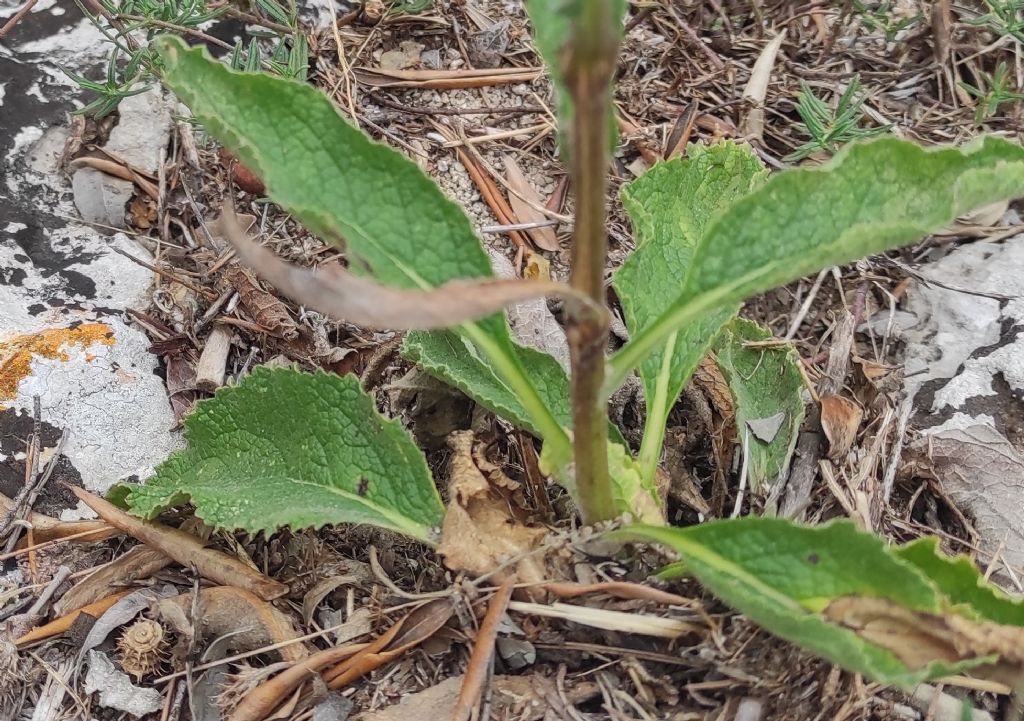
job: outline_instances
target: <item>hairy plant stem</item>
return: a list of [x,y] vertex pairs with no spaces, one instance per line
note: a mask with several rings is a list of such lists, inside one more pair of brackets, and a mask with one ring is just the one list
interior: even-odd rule
[[[598,307],[605,308],[604,270],[607,252],[606,212],[607,174],[610,161],[611,87],[618,47],[618,31],[613,0],[589,0],[581,3],[574,21],[567,48],[565,80],[574,105],[569,137],[570,166],[576,206],[571,278],[571,285],[591,299]],[[577,497],[583,522],[589,524],[616,517],[616,511],[608,465],[608,424],[607,403],[602,394],[608,327],[607,319],[576,303],[568,308],[568,337],[572,370],[571,388]]]

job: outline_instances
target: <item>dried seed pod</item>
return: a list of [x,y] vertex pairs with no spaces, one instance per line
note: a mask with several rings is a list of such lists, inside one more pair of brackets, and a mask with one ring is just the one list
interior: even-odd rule
[[143,618],[136,621],[125,630],[118,642],[119,658],[122,669],[139,680],[144,676],[155,671],[164,659],[168,643],[163,627],[155,621]]

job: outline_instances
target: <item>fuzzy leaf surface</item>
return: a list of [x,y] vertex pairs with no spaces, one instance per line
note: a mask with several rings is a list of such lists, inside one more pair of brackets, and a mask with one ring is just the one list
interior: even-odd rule
[[285,526],[296,529],[333,523],[366,523],[384,527],[434,544],[444,509],[423,455],[398,421],[386,419],[377,412],[373,398],[362,390],[357,377],[257,368],[240,385],[221,390],[214,398],[200,402],[184,423],[188,448],[171,456],[143,486],[133,486],[126,500],[132,512],[151,519],[169,506],[192,501],[199,516],[215,526],[257,532]]
[[849,630],[818,615],[835,599],[847,597],[883,598],[911,611],[932,614],[942,613],[943,597],[921,571],[890,553],[880,538],[858,531],[853,524],[842,520],[815,527],[797,525],[781,519],[746,517],[681,528],[632,526],[616,534],[661,543],[681,553],[688,571],[715,595],[768,630],[839,665],[885,683],[911,687],[925,679],[946,675],[976,663],[972,661],[953,663],[930,663],[921,668],[910,668],[889,651],[871,643]]
[[[665,312],[687,283],[695,251],[700,244],[709,222],[725,208],[761,184],[768,174],[748,146],[726,142],[709,146],[690,144],[687,156],[660,163],[623,188],[621,196],[637,235],[637,247],[615,274],[614,287],[622,303],[631,336],[643,333]],[[653,352],[638,368],[644,386],[648,414],[659,412],[650,406],[658,396],[656,392],[659,376],[666,374],[667,392],[662,401],[671,407],[724,324],[733,316],[736,307],[728,307],[708,315],[679,330],[672,346],[664,345]]]
[[[153,42],[165,66],[164,82],[177,94],[210,133],[265,182],[269,196],[300,219],[309,229],[325,238],[344,243],[352,261],[360,261],[381,283],[406,288],[434,287],[456,278],[492,276],[491,266],[463,209],[445,197],[437,185],[413,162],[392,149],[373,140],[348,122],[325,95],[309,84],[261,73],[240,73],[215,60],[202,48],[189,48],[181,39],[164,35]],[[361,263],[350,262],[355,271]]]
[[[422,366],[428,373],[456,387],[479,404],[502,418],[539,436],[540,432],[517,397],[473,348],[471,344],[455,333],[442,331],[418,332],[407,333],[403,346],[403,354],[410,360]],[[571,407],[569,397],[569,381],[564,369],[552,356],[532,349],[516,345],[516,352],[520,362],[556,419],[565,428],[571,427]]]
[[[805,413],[805,406],[801,397],[802,377],[797,365],[800,361],[792,347],[745,347],[745,343],[774,339],[771,331],[749,320],[737,318],[727,325],[715,343],[715,351],[718,364],[729,385],[736,409],[736,424],[741,441],[746,439],[748,470],[751,487],[756,490],[761,483],[774,481],[787,469]],[[759,420],[774,417],[782,414],[772,438],[768,440],[759,437],[750,427]]]
[[961,555],[951,557],[940,552],[937,537],[924,537],[893,549],[893,553],[902,560],[915,566],[929,578],[947,598],[950,603],[966,606],[980,618],[1000,624],[1024,627],[1024,600],[1011,598],[996,587],[986,582],[975,566],[967,556]]
[[1024,147],[993,137],[987,137],[963,146],[925,149],[905,140],[886,138],[848,146],[822,167],[793,169],[773,175],[763,186],[733,204],[710,225],[694,255],[687,283],[668,308],[647,330],[636,336],[613,358],[609,386],[614,386],[677,330],[715,311],[818,270],[913,242],[975,208],[1024,193]]

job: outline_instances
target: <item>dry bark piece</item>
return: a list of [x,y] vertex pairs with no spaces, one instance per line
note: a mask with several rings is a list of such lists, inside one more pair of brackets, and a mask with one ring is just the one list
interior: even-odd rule
[[828,457],[835,461],[839,461],[845,457],[855,441],[863,415],[861,407],[856,402],[839,395],[835,394],[820,396],[821,414],[821,424],[824,432],[829,442],[829,450]]
[[[240,301],[252,315],[254,320],[271,334],[286,340],[295,340],[299,335],[299,330],[284,304],[276,296],[262,289],[253,274],[246,269],[236,265],[226,271],[225,276],[238,293]],[[226,227],[222,218],[222,227],[226,229],[230,241],[230,233],[241,229],[243,225],[228,219]]]
[[227,361],[231,346],[232,332],[225,326],[216,326],[211,332],[207,339],[198,363],[195,368],[195,387],[199,390],[211,393],[224,385]]
[[310,655],[304,645],[295,641],[299,636],[289,617],[245,589],[227,586],[200,589],[198,599],[190,592],[157,601],[152,607],[158,616],[178,628],[183,615],[188,620],[194,607],[198,609],[197,617],[191,620],[199,622],[198,637],[212,639],[230,635],[229,649],[244,652],[280,644],[277,651],[284,661],[299,662]]
[[226,585],[247,589],[267,602],[288,593],[288,586],[272,580],[238,559],[216,550],[204,548],[203,541],[186,532],[154,522],[143,521],[121,510],[112,504],[97,496],[77,487],[70,487],[71,491],[102,518],[146,545],[161,551],[186,568],[194,566],[202,577]]
[[[508,195],[508,201],[519,223],[538,223],[548,220],[547,216],[535,208],[544,206],[544,202],[513,159],[506,155],[504,159],[507,180],[511,189]],[[560,248],[554,228],[550,226],[543,226],[525,231],[537,247],[546,251],[557,252]]]
[[533,553],[546,534],[546,529],[526,527],[509,513],[509,504],[491,485],[474,460],[472,450],[474,440],[472,432],[458,432],[449,437],[449,444],[454,453],[451,463],[451,476],[449,482],[449,505],[442,525],[441,538],[437,551],[444,559],[445,565],[451,569],[477,575],[494,572],[503,562],[511,558],[521,557],[515,565],[494,574],[494,578],[500,581],[515,573],[521,583],[529,584],[544,581],[544,568]]
[[132,591],[123,591],[112,595],[81,608],[75,610],[16,639],[15,645],[20,647],[61,634],[69,629],[82,613],[97,618],[123,597],[127,595]]

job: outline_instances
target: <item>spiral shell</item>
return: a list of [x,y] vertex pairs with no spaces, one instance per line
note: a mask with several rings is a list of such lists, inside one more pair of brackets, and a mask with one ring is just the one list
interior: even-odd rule
[[163,627],[155,621],[143,618],[136,621],[125,630],[118,642],[119,658],[122,669],[139,680],[144,676],[155,671],[163,661],[168,643]]

